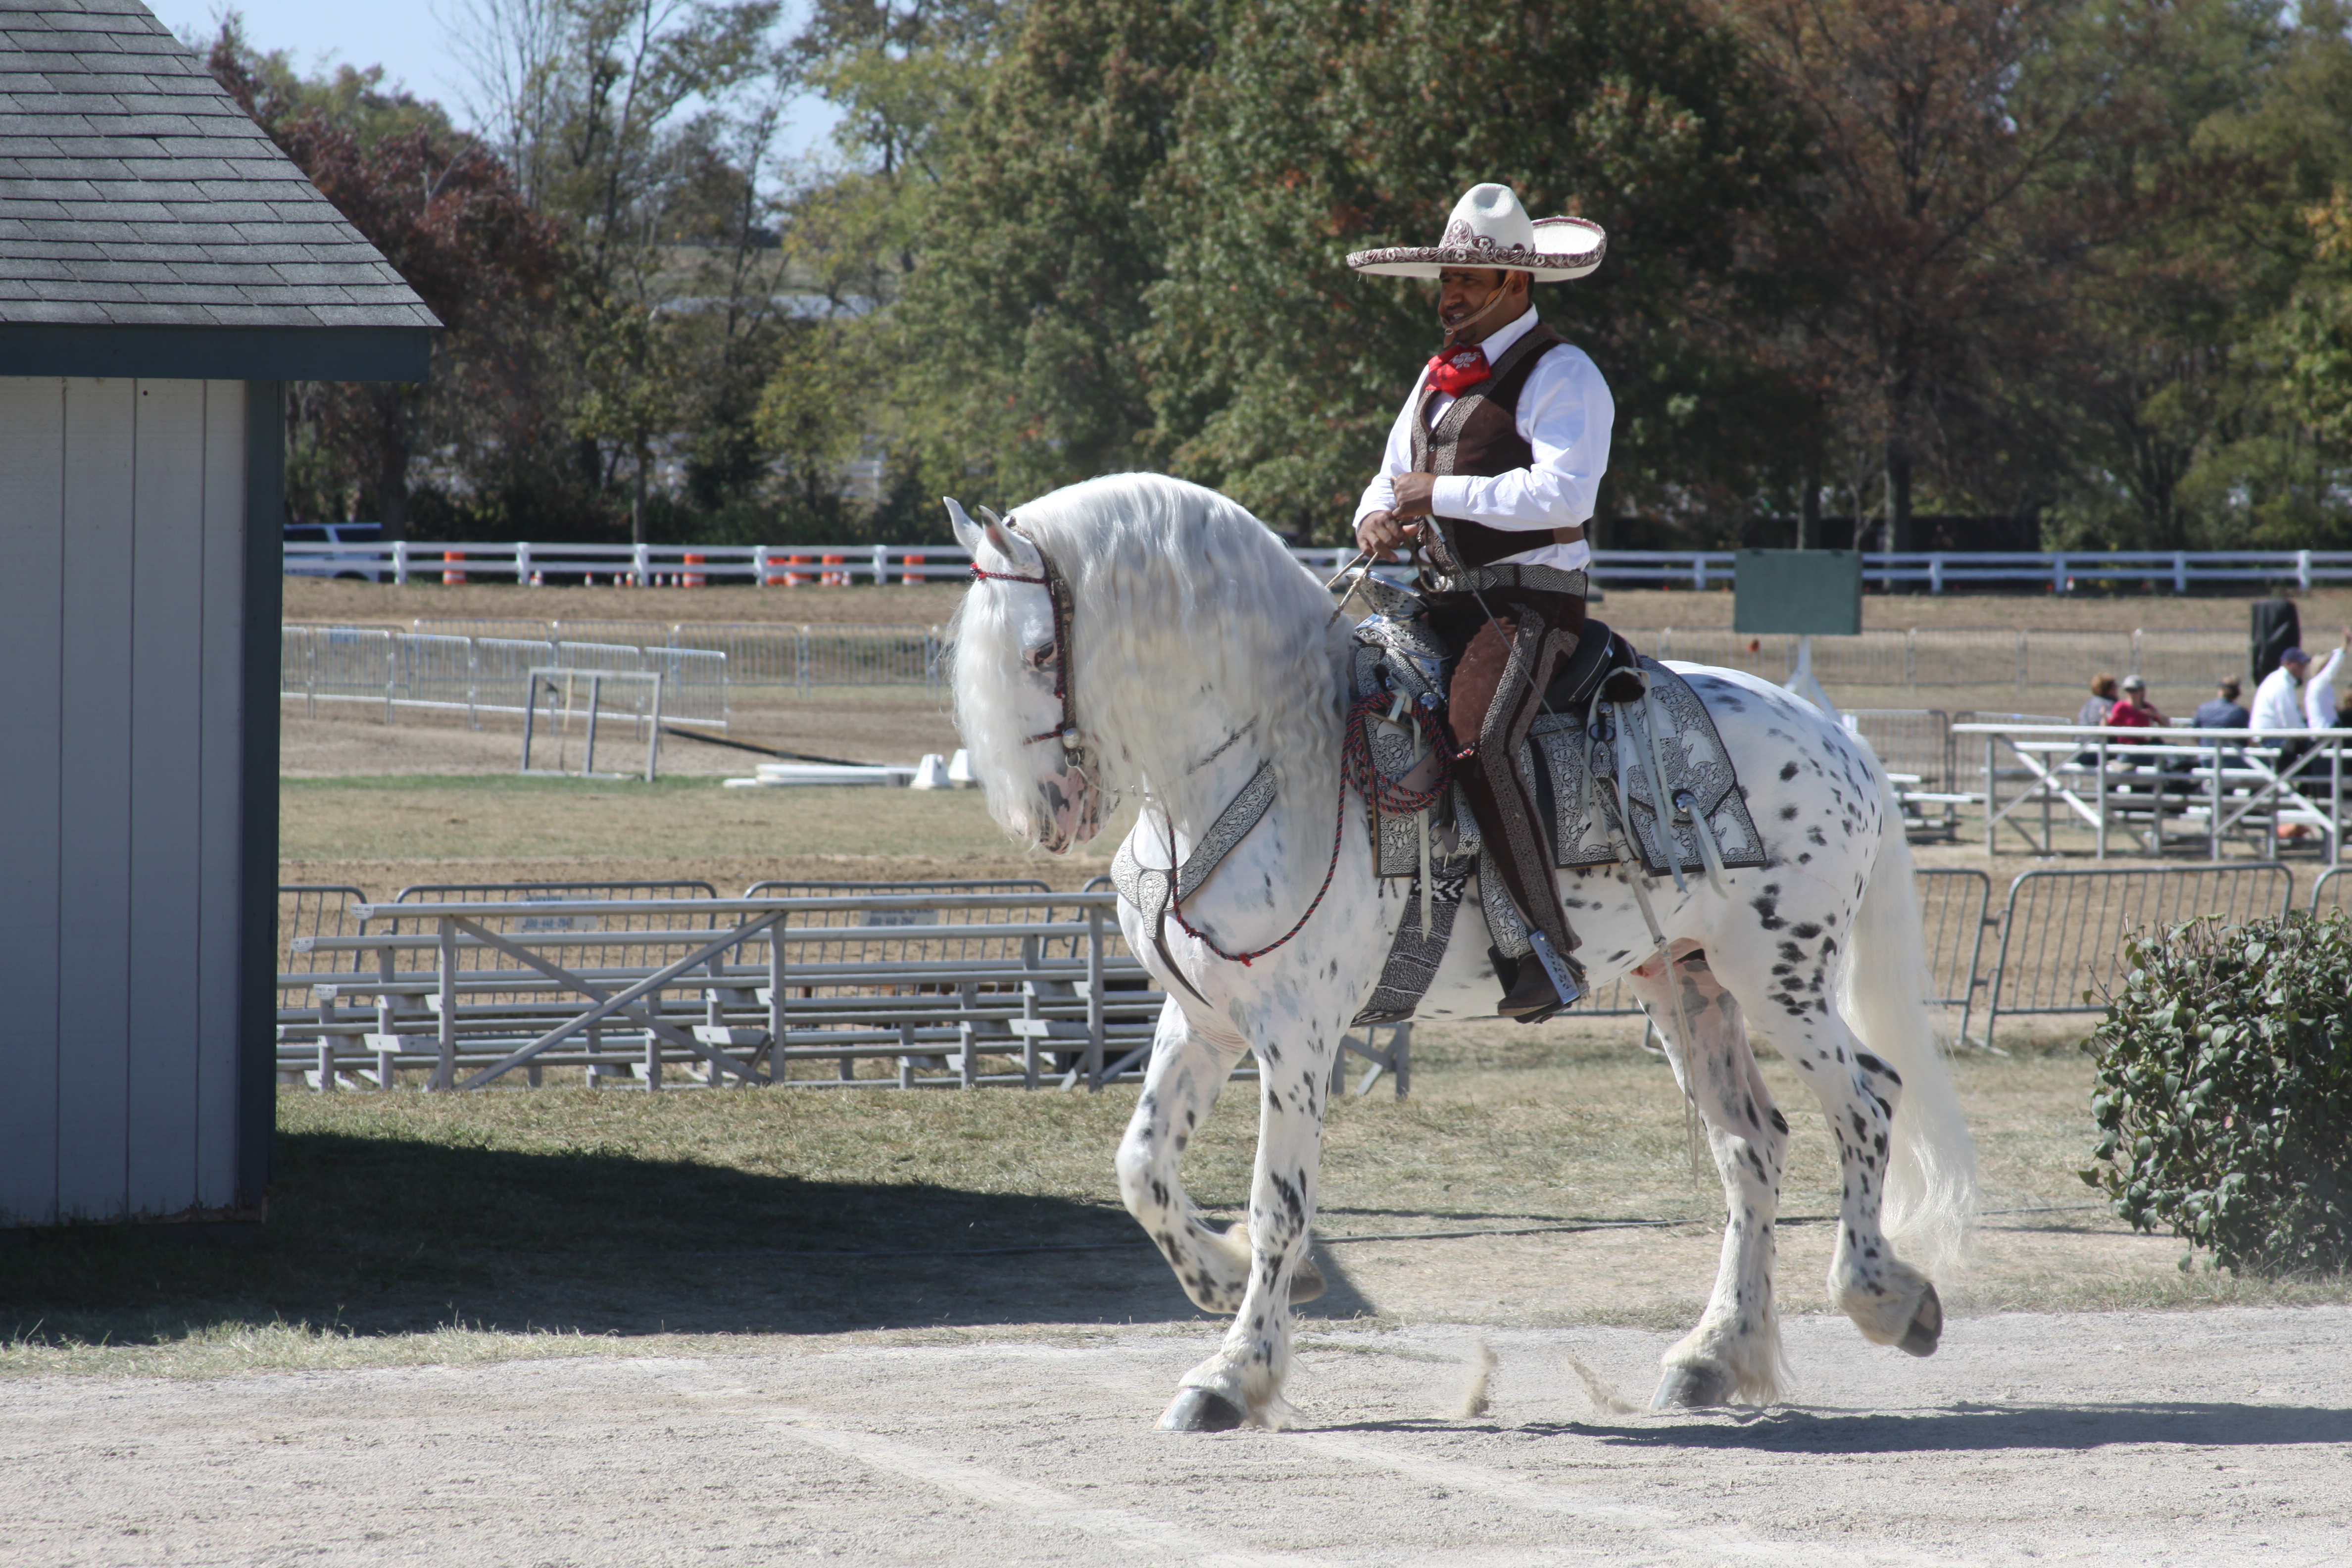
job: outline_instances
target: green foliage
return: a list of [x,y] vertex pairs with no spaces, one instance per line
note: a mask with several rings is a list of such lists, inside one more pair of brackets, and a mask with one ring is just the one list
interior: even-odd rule
[[2128,973],[2086,1044],[2097,1065],[2091,1108],[2101,1135],[2083,1181],[2108,1194],[2121,1216],[2144,1232],[2164,1226],[2236,1271],[2297,1277],[2342,1270],[2352,1259],[2352,925],[2335,913],[2323,920],[2301,913],[2231,927],[2193,921],[2126,946]]
[[1619,406],[1605,508],[1727,503],[1789,447],[1789,414],[1803,410],[1772,372],[1732,345],[1730,322],[1766,309],[1780,281],[1757,270],[1743,239],[1789,188],[1796,124],[1767,105],[1730,36],[1679,0],[1581,0],[1536,10],[1501,1],[1339,5],[1288,0],[1229,9],[1214,69],[1202,75],[1163,182],[1168,278],[1150,291],[1155,323],[1146,351],[1157,447],[1178,470],[1227,490],[1277,525],[1328,540],[1345,526],[1416,368],[1439,340],[1429,285],[1357,276],[1343,262],[1348,250],[1433,241],[1460,193],[1482,180],[1511,184],[1533,213],[1585,215],[1609,228],[1612,258],[1591,279],[1538,290],[1546,320],[1595,355]]

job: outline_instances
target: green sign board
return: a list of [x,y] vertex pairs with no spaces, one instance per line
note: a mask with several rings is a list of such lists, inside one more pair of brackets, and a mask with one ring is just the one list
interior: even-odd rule
[[1736,554],[1735,630],[1741,633],[1843,636],[1859,635],[1861,628],[1862,557],[1860,552],[1837,550],[1742,550]]

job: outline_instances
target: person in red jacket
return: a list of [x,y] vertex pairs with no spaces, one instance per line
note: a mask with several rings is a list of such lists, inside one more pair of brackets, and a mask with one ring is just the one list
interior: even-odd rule
[[2145,680],[2136,674],[2122,680],[2119,697],[2104,721],[2110,727],[2167,727],[2168,721],[2147,697]]

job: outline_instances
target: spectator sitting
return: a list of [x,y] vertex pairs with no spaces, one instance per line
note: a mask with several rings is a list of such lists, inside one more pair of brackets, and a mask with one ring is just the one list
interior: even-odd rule
[[2215,698],[2199,706],[2192,720],[2197,728],[2213,730],[2242,729],[2250,727],[2251,716],[2248,710],[2238,701],[2241,691],[2240,682],[2233,677],[2220,681]]
[[2141,677],[2133,674],[2121,682],[2121,695],[2104,720],[2107,726],[2127,728],[2165,727],[2168,721],[2147,696],[2146,683]]
[[2117,680],[2114,675],[2103,672],[2095,676],[2090,685],[2090,696],[2079,710],[2075,722],[2079,725],[2090,726],[2105,724],[2117,698]]

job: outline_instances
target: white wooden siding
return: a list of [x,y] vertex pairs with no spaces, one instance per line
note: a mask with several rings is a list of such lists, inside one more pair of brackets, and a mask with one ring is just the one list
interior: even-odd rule
[[0,1223],[162,1215],[227,1202],[236,1176],[238,664],[245,518],[243,383],[0,378],[0,544],[13,569],[0,586]]

